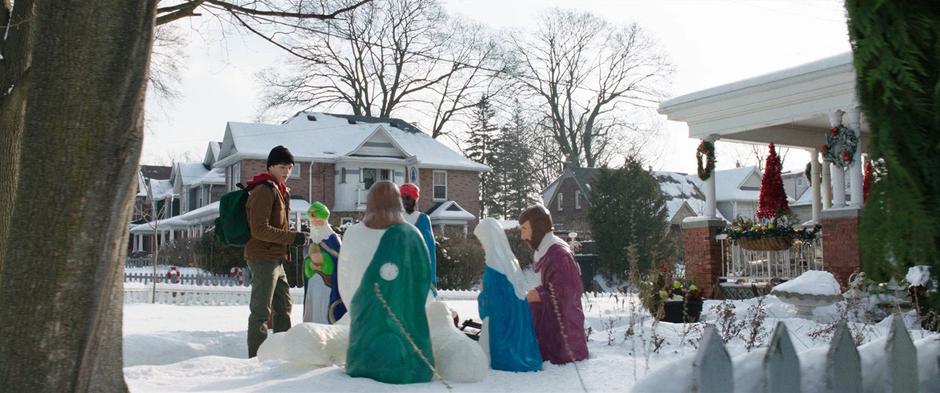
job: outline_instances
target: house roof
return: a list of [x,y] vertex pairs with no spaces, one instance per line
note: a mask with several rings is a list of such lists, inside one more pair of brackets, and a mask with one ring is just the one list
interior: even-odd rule
[[193,162],[189,163],[178,163],[174,165],[174,176],[178,174],[182,183],[181,186],[188,188],[204,184],[211,184],[218,185],[225,184],[225,177],[224,168],[207,168],[203,162]]
[[157,179],[163,179],[165,180],[170,178],[172,168],[169,166],[143,165],[140,165],[140,172],[144,178]]
[[218,159],[221,149],[221,142],[215,141],[210,141],[208,145],[206,153],[204,157],[203,164],[207,167],[211,168]]
[[436,221],[460,221],[464,222],[476,219],[476,217],[462,208],[453,200],[446,201],[437,203],[430,208],[426,213],[432,221],[432,223]]
[[[657,178],[660,188],[666,198],[667,218],[670,222],[685,206],[693,212],[700,215],[704,213],[705,197],[700,188],[701,182],[696,175],[689,175],[677,172],[653,171],[652,175]],[[597,173],[597,168],[577,168],[567,170],[543,191],[543,203],[547,205],[552,200],[557,189],[562,180],[569,177],[574,179],[581,190],[585,199],[590,197],[592,177]]]
[[[745,187],[752,176],[757,176],[757,183],[759,187],[760,174],[756,166],[745,166],[743,167],[714,171],[715,181],[716,200],[719,202],[726,201],[756,201],[759,197],[759,188]],[[700,187],[702,183],[700,179],[699,182]],[[698,179],[696,175],[695,179]]]
[[[301,112],[281,124],[264,124],[229,122],[221,145],[219,160],[214,165],[218,167],[243,159],[265,159],[273,146],[279,144],[287,147],[298,161],[334,162],[354,155],[363,156],[362,149],[369,144],[388,145],[400,152],[399,158],[418,167],[478,171],[488,171],[490,167],[475,162],[422,132],[412,125],[400,119],[331,114],[315,112]],[[375,137],[382,141],[388,139],[388,143],[369,142]]]

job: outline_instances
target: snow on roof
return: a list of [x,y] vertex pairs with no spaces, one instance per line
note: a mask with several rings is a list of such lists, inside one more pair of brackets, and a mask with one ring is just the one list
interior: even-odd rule
[[716,170],[714,173],[715,178],[716,196],[716,201],[756,201],[759,197],[759,189],[742,189],[741,187],[750,176],[755,175],[760,176],[756,166],[747,166],[737,168],[721,170]]
[[368,138],[380,130],[386,133],[396,147],[407,157],[415,157],[418,167],[428,167],[463,170],[488,171],[488,166],[474,162],[405,122],[397,119],[350,116],[310,112],[301,112],[281,124],[265,124],[229,122],[221,150],[220,161],[215,164],[222,166],[239,159],[249,158],[260,159],[266,158],[271,148],[278,144],[288,147],[297,161],[332,161],[350,154],[365,143]]
[[[701,189],[702,182],[696,174],[691,175],[679,172],[655,171],[651,173],[658,179],[661,190],[666,198],[666,205],[668,213],[667,220],[671,222],[674,218],[681,210],[683,205],[687,205],[690,210],[697,215],[704,215],[705,207],[705,196]],[[719,218],[725,219],[720,213],[716,211]]]
[[560,176],[557,178],[543,190],[542,195],[542,205],[548,205],[555,192],[556,189],[562,177]]
[[504,230],[508,230],[510,229],[517,228],[520,226],[518,220],[504,219],[498,219],[496,220]]
[[[174,195],[172,183],[170,180],[156,179],[150,179],[150,183],[152,190],[153,200],[160,200],[168,198]],[[144,196],[147,196],[146,188],[144,188]]]
[[438,220],[452,220],[467,221],[474,220],[476,217],[472,214],[466,211],[454,201],[450,200],[441,203],[436,206],[431,208],[427,213],[432,222]]

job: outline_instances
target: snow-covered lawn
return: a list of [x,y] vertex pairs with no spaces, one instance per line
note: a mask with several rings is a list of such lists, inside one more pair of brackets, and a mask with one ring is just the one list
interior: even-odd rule
[[[187,306],[129,304],[124,307],[124,355],[126,380],[132,392],[211,391],[274,392],[448,392],[440,381],[413,385],[389,385],[362,378],[350,378],[337,366],[318,369],[305,369],[280,361],[263,362],[245,359],[248,306]],[[683,362],[695,352],[701,333],[701,325],[660,323],[653,327],[647,313],[642,312],[625,296],[604,295],[586,295],[584,309],[591,332],[589,339],[591,358],[576,365],[557,366],[546,363],[543,371],[536,373],[516,373],[491,371],[483,382],[472,384],[451,383],[454,392],[582,392],[581,379],[587,392],[628,392],[645,376],[675,362],[687,368]],[[810,338],[809,333],[824,325],[795,317],[795,309],[768,295],[764,300],[767,313],[765,347],[776,321],[783,320],[789,329],[797,353],[812,349],[824,352],[828,345],[828,338]],[[461,320],[478,317],[475,300],[448,300],[448,305],[459,313]],[[885,335],[888,327],[884,324],[856,325],[869,342]],[[940,337],[915,328],[910,332],[914,341],[927,340],[931,351],[940,352]],[[734,338],[727,344],[732,358],[747,354],[743,338]],[[834,306],[816,310],[816,320],[833,320],[839,314]],[[739,319],[743,319],[748,309],[756,300],[734,301]],[[702,319],[714,322],[717,317],[710,309],[719,302],[706,301]],[[302,308],[296,304],[292,313],[295,323],[301,320]],[[660,348],[654,352],[654,336],[664,339]],[[667,379],[662,387],[677,386],[677,382]],[[631,335],[627,334],[631,319],[636,320]]]

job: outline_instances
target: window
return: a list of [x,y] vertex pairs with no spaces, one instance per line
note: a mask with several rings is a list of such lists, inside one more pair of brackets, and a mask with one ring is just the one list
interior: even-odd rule
[[347,173],[347,169],[344,167],[342,167],[340,173],[340,183],[344,184],[348,181],[346,181]]
[[576,190],[575,193],[575,209],[581,210],[579,209],[583,208],[581,206],[581,194],[580,190]]
[[447,171],[433,171],[433,200],[447,200]]
[[353,224],[353,218],[349,217],[342,217],[341,220],[341,225]]
[[361,181],[364,185],[364,188],[368,190],[376,181],[377,171],[373,168],[361,168]]
[[291,171],[289,175],[289,179],[299,179],[301,174],[301,165],[299,164],[294,164]]
[[560,212],[561,211],[563,211],[563,194],[561,193],[560,192],[557,196],[557,206],[556,210]]
[[391,180],[391,170],[387,169],[379,169],[380,180]]
[[228,185],[228,191],[233,191],[237,189],[236,183],[237,185],[241,180],[240,162],[237,162],[230,166],[229,165],[230,173],[230,181]]

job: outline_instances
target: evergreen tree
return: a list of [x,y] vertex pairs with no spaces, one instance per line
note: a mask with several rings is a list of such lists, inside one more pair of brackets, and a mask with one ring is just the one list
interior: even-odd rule
[[[884,171],[879,171],[872,185],[861,221],[860,232],[864,270],[869,277],[881,281],[891,276],[902,277],[908,266],[931,263],[933,276],[940,274],[940,202],[940,168],[936,161],[940,148],[940,44],[940,15],[934,2],[896,2],[848,0],[846,4],[856,73],[858,97],[870,128],[869,155],[883,164]],[[934,310],[940,309],[940,294],[936,293],[931,301]]]
[[781,172],[782,166],[773,143],[769,144],[769,152],[765,162],[764,171],[761,182],[758,205],[756,215],[758,219],[772,219],[777,216],[784,215],[790,212],[785,191],[782,183]]
[[[496,163],[497,135],[498,129],[495,122],[495,111],[487,97],[482,97],[474,107],[472,111],[471,128],[468,140],[468,146],[466,150],[467,157],[476,162],[493,167]],[[492,172],[488,173],[484,172],[480,174],[481,202],[481,213],[484,217],[494,215],[491,211],[497,205],[492,179]]]
[[589,221],[600,259],[597,270],[609,278],[622,281],[626,278],[629,265],[627,248],[632,245],[636,250],[638,269],[642,272],[647,271],[655,262],[668,259],[672,256],[672,248],[667,237],[668,228],[666,202],[658,181],[648,170],[644,169],[641,160],[632,157],[627,159],[624,166],[618,169],[599,168],[595,173],[590,199]]
[[534,170],[532,149],[526,142],[528,126],[517,100],[508,124],[501,128],[498,140],[498,151],[496,163],[497,167],[493,173],[497,180],[499,213],[505,217],[515,219],[529,206],[536,202],[536,193],[535,180],[532,175]]

